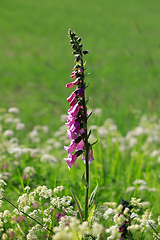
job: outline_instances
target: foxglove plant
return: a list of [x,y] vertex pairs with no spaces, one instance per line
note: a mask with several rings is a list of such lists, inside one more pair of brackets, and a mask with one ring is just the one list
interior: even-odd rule
[[69,34],[70,42],[72,46],[73,52],[72,52],[75,57],[75,66],[73,67],[73,71],[71,75],[72,82],[66,84],[66,88],[77,87],[70,95],[67,99],[69,103],[70,108],[68,111],[67,122],[66,124],[69,128],[67,132],[68,137],[71,142],[68,147],[64,147],[68,154],[68,158],[64,158],[70,170],[71,167],[79,156],[82,155],[82,160],[84,161],[86,168],[84,182],[85,180],[85,220],[87,219],[88,213],[88,200],[89,178],[89,164],[94,160],[93,155],[92,146],[88,141],[91,132],[88,133],[87,128],[87,122],[90,115],[87,114],[87,102],[85,98],[85,91],[86,87],[84,70],[85,71],[84,64],[85,66],[83,59],[84,55],[88,54],[90,52],[87,50],[83,50],[83,45],[81,42],[81,37],[76,36],[75,32],[69,29],[68,34]]

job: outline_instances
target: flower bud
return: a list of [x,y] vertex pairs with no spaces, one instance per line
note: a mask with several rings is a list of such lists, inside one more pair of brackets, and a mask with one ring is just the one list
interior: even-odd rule
[[77,56],[76,57],[75,62],[78,62],[81,58],[81,56],[79,55]]
[[80,36],[77,40],[80,44],[81,41],[81,38]]
[[83,44],[79,44],[79,48],[82,48],[83,46]]
[[85,55],[89,53],[89,51],[88,50],[84,50],[83,52],[82,50],[83,55]]
[[77,48],[75,44],[73,44],[72,47],[72,49],[76,50],[76,48]]

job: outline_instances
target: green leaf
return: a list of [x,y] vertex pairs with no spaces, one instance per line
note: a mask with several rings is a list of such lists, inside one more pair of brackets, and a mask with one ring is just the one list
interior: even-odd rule
[[98,142],[98,140],[95,141],[95,142],[91,144],[92,146]]
[[88,140],[91,134],[91,128],[87,136]]
[[80,217],[83,223],[83,221],[84,211],[78,198],[75,194],[71,188],[70,189],[70,190],[76,204]]
[[92,217],[96,206],[95,205],[90,209],[88,218],[88,222],[91,223],[91,217]]
[[88,184],[85,178],[85,172],[82,176],[82,183],[85,188],[88,188]]
[[86,106],[87,105],[90,98],[88,98],[85,102]]
[[92,205],[94,197],[97,191],[98,187],[98,181],[97,184],[95,188],[91,194],[88,202],[88,206],[90,207]]
[[82,139],[82,137],[81,136],[77,136],[79,137],[75,139],[75,143],[79,143]]
[[78,150],[76,153],[78,158],[83,152],[83,150]]
[[92,115],[93,111],[91,111],[87,118],[88,120],[91,115]]

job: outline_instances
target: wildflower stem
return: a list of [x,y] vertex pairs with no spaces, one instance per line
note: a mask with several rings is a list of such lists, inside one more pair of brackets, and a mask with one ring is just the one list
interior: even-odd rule
[[[87,111],[85,99],[85,92],[84,90],[84,94],[82,98],[83,103],[84,117],[84,131],[85,129],[84,136],[85,153],[85,173],[87,185],[85,188],[85,221],[87,220],[88,216],[88,200],[89,184],[89,147],[87,131]],[[81,65],[83,68],[83,57],[81,53]],[[84,71],[82,77],[84,83]]]
[[[17,207],[5,197],[3,195],[3,199],[6,201],[15,208],[19,211],[21,212],[26,216],[34,221],[41,226],[44,227],[43,224],[38,221],[27,214],[23,211],[18,209],[18,207]],[[54,234],[54,232],[50,229],[47,227],[45,227],[47,230]]]

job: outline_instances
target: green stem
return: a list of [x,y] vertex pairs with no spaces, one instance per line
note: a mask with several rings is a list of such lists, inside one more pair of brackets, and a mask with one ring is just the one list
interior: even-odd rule
[[[82,99],[83,101],[84,118],[84,131],[85,129],[84,136],[85,153],[85,174],[87,185],[85,189],[85,221],[87,220],[88,216],[88,200],[89,184],[89,145],[88,141],[87,126],[87,111],[85,99],[85,91],[84,89],[84,94]],[[81,65],[83,68],[83,57],[81,53]],[[83,84],[84,82],[84,73],[83,71],[82,80],[83,78]]]

